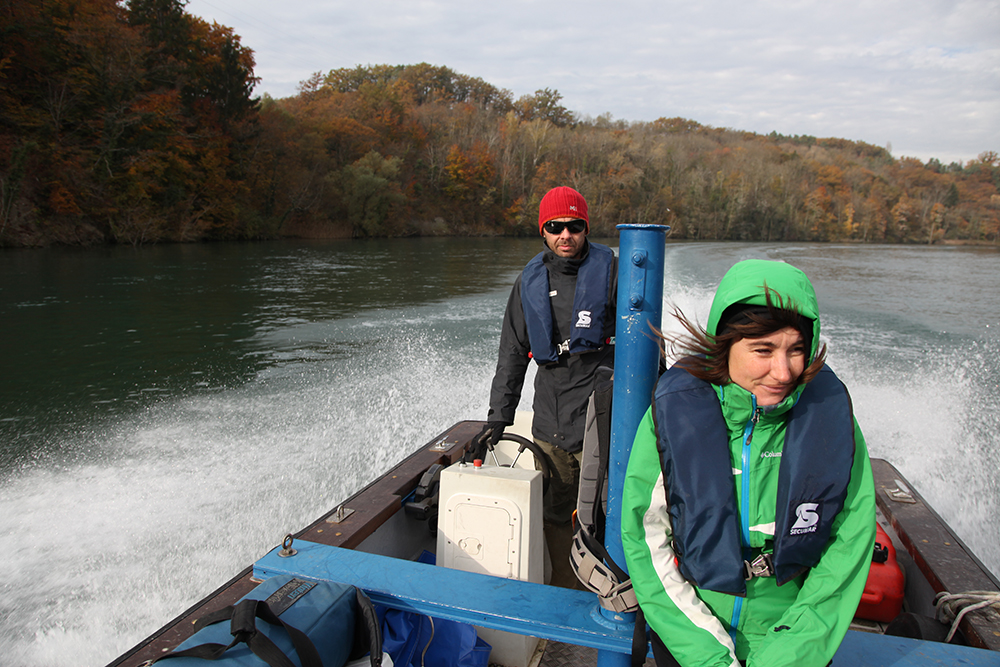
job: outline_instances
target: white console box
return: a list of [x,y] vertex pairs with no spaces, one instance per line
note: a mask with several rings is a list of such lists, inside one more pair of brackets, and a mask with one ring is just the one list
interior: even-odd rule
[[[541,473],[534,470],[492,466],[475,467],[458,463],[442,471],[440,482],[437,552],[438,565],[460,570],[542,583],[544,575],[544,550]],[[535,650],[538,639],[484,628],[477,628],[481,637],[493,646],[489,662],[511,667],[526,667]]]

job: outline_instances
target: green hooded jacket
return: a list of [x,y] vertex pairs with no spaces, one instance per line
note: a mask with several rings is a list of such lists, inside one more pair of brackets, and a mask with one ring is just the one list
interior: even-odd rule
[[[867,449],[859,427],[854,421],[855,452],[845,505],[835,519],[831,536],[816,567],[779,587],[773,577],[757,577],[747,582],[746,598],[696,588],[680,574],[671,544],[672,536],[652,411],[647,412],[639,427],[628,464],[622,500],[622,544],[633,585],[647,622],[683,667],[737,667],[741,660],[751,667],[822,667],[828,664],[840,644],[855,613],[867,578],[875,532],[874,484]],[[778,405],[762,409],[756,425],[750,420],[757,408],[754,395],[735,384],[714,387],[727,425],[736,496],[742,519],[749,523],[750,548],[765,549],[773,538],[779,469],[788,412],[808,385],[800,385]],[[711,307],[707,331],[714,336],[724,309],[735,303],[765,305],[764,285],[792,303],[793,308],[813,321],[810,361],[818,351],[820,325],[815,293],[805,273],[783,262],[748,260],[734,265],[721,281]],[[753,434],[745,448],[745,436]]]

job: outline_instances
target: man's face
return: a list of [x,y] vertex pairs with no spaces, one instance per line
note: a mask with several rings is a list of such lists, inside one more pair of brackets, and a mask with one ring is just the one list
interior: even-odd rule
[[[562,217],[550,221],[544,224],[542,230],[545,243],[557,256],[565,258],[577,258],[583,251],[586,225],[585,221],[570,217]],[[559,233],[552,233],[551,229],[558,229]],[[578,232],[571,231],[579,228]]]

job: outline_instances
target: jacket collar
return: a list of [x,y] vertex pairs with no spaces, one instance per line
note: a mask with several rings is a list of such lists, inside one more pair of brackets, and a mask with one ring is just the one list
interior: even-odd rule
[[[719,400],[727,425],[731,428],[741,429],[752,418],[756,404],[754,394],[734,383],[724,385],[713,385]],[[761,407],[761,419],[770,420],[782,418],[797,403],[805,385],[799,385],[779,404],[772,406]]]
[[585,237],[583,248],[580,256],[576,258],[564,258],[557,255],[551,250],[543,240],[543,245],[545,249],[543,256],[543,262],[551,271],[567,275],[576,275],[581,265],[585,262],[589,255],[590,247],[589,241]]

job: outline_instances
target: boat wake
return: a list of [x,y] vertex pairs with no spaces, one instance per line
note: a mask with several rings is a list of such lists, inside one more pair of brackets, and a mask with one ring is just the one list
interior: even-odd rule
[[278,544],[286,533],[300,529],[426,441],[461,419],[485,418],[495,348],[503,300],[495,295],[409,309],[373,312],[367,318],[295,325],[262,334],[258,347],[270,360],[249,384],[158,402],[129,418],[72,437],[58,449],[77,453],[72,459],[34,461],[10,473],[0,489],[0,548],[5,552],[0,649],[4,664],[13,667],[50,667],[106,664]]

